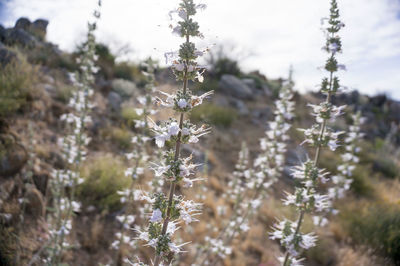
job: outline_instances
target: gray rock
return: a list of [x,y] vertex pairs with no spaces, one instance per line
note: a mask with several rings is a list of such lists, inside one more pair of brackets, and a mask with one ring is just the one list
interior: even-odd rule
[[244,78],[246,79],[242,79],[242,82],[246,84],[250,89],[255,89],[253,90],[257,89],[256,86],[255,80],[251,78]]
[[118,93],[114,92],[110,92],[108,95],[108,101],[110,106],[112,110],[117,112],[120,111],[122,102],[122,98],[121,97]]
[[137,88],[135,83],[128,80],[120,79],[114,79],[112,82],[112,90],[117,93],[123,98],[129,98],[137,94],[138,92],[138,88]]
[[36,22],[35,20],[31,26],[31,29],[35,30],[33,31],[38,31],[43,34],[45,35],[47,30],[47,27],[49,23],[48,20],[42,19],[37,19]]
[[234,99],[234,98],[229,102],[231,102],[233,107],[237,110],[240,115],[247,115],[249,114],[249,110],[246,105],[242,100]]
[[14,52],[9,50],[3,46],[0,45],[0,65],[3,66],[4,66],[17,59],[17,54]]
[[15,24],[14,28],[19,29],[28,30],[31,25],[31,23],[29,19],[24,17],[22,17],[18,19]]
[[25,148],[21,145],[13,142],[16,140],[10,135],[4,135],[0,137],[0,142],[8,143],[5,148],[4,154],[0,158],[0,177],[9,177],[13,176],[19,172],[24,166],[27,160],[27,153]]
[[7,30],[6,43],[7,44],[11,45],[15,44],[20,45],[27,48],[33,48],[36,46],[37,42],[36,38],[24,30],[23,29],[15,28],[16,29],[11,29]]
[[219,89],[223,92],[234,97],[248,100],[253,99],[253,93],[249,86],[242,81],[236,77],[232,75],[224,75],[220,78],[222,79],[219,81]]
[[272,96],[272,92],[268,85],[267,84],[263,84],[262,86],[262,90],[266,96]]

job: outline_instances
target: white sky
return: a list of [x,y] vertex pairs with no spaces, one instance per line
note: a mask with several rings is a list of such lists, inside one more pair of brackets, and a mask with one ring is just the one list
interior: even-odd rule
[[[235,55],[248,55],[239,63],[247,70],[259,69],[270,78],[286,77],[289,65],[294,65],[296,85],[300,90],[313,89],[320,83],[322,71],[316,69],[323,64],[326,56],[321,49],[324,43],[323,36],[320,30],[320,18],[328,15],[329,0],[203,0],[209,7],[197,15],[197,19],[206,38],[200,42],[204,45],[209,44],[235,44],[236,50]],[[369,94],[384,92],[400,100],[400,0],[339,0],[342,18],[346,25],[341,34],[345,52],[339,59],[347,65],[348,71],[341,74],[344,85]],[[114,51],[128,44],[134,50],[129,56],[133,59],[140,59],[150,55],[162,61],[164,51],[177,50],[180,39],[170,34],[169,27],[168,12],[177,6],[178,0],[103,0],[102,16],[98,34],[99,40],[110,45]],[[67,51],[72,51],[86,31],[86,22],[97,0],[0,0],[4,5],[0,20],[5,26],[12,26],[18,17],[25,16],[33,20],[39,18],[49,18],[48,39]]]

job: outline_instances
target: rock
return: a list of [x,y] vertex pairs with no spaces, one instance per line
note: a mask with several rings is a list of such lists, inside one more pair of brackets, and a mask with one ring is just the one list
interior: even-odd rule
[[256,83],[254,79],[250,78],[244,78],[246,79],[242,79],[241,81],[246,84],[249,88],[253,90],[257,89],[256,87]]
[[11,195],[14,194],[15,191],[18,191],[18,187],[14,179],[0,179],[0,204],[2,200],[3,201],[8,201]]
[[8,64],[14,60],[17,60],[17,54],[14,52],[8,49],[3,46],[2,48],[0,45],[0,66],[4,66]]
[[136,84],[128,80],[120,79],[114,79],[112,82],[112,90],[117,93],[123,98],[129,98],[137,94],[138,92],[138,88],[137,90]]
[[219,89],[223,92],[236,98],[244,99],[248,100],[253,99],[253,93],[249,86],[242,81],[236,77],[232,75],[223,75],[220,80],[219,83]]
[[45,205],[42,194],[41,194],[39,190],[33,187],[33,185],[29,187],[26,193],[27,204],[26,202],[26,212],[36,218],[38,218],[44,216],[45,212]]
[[24,17],[19,18],[16,22],[14,27],[15,29],[19,29],[28,30],[31,25],[31,23],[29,19]]
[[37,42],[36,38],[24,30],[22,29],[17,28],[13,29],[7,30],[7,34],[5,42],[9,45],[13,45],[15,44],[20,45],[27,48],[33,48],[36,46]]
[[0,136],[0,148],[4,149],[3,153],[0,157],[0,177],[10,177],[20,172],[20,171],[24,166],[27,160],[27,154],[26,150],[22,145],[15,143],[15,140],[12,135],[4,135],[6,134]]
[[36,34],[37,34],[43,37],[45,36],[47,31],[47,27],[49,23],[48,20],[42,19],[37,19],[37,20],[33,22],[30,28],[30,30]]
[[35,185],[39,191],[40,191],[42,195],[45,195],[46,193],[48,182],[49,178],[50,178],[49,174],[45,172],[41,172],[41,173],[34,174],[32,178],[35,184]]
[[249,111],[245,103],[241,100],[236,99],[232,98],[230,102],[231,102],[233,107],[237,110],[240,115],[248,115],[249,113]]
[[112,110],[117,112],[120,111],[122,102],[122,98],[121,97],[118,93],[114,92],[110,92],[108,95],[108,102],[111,107]]
[[266,96],[270,96],[268,97],[272,96],[272,92],[268,85],[267,84],[263,84],[262,86],[262,90]]
[[383,95],[377,95],[373,97],[370,98],[370,102],[374,105],[378,107],[384,106],[383,105],[387,100],[387,99],[386,95],[382,94]]

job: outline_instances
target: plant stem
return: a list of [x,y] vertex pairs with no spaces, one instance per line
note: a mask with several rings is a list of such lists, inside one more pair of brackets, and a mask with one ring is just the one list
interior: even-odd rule
[[[297,224],[295,234],[296,235],[299,233],[303,220],[305,212],[306,211],[302,210],[301,209]],[[331,99],[331,95],[333,79],[333,72],[330,72],[329,86],[329,90],[325,101],[327,103],[329,103]],[[320,143],[316,149],[316,153],[314,159],[314,166],[315,168],[318,164],[320,157],[322,148]],[[327,119],[323,119],[322,125],[321,126],[321,130],[319,136],[319,140],[321,140],[325,132],[327,124]],[[288,264],[289,254],[290,253],[286,252],[285,259],[283,265],[284,266],[291,266],[289,265]]]
[[[171,207],[172,207],[173,199],[176,187],[176,182],[171,180],[169,192],[169,197],[166,216],[164,220],[161,235],[165,235],[167,230],[170,219]],[[181,133],[183,126],[184,113],[180,114],[179,126],[180,130],[178,134],[175,148],[175,152],[174,161],[177,162],[179,158],[180,154],[181,138],[182,134]],[[183,83],[183,93],[185,94],[187,90],[188,78],[187,79],[188,73],[188,60],[186,60],[184,76]],[[156,254],[155,260],[154,262],[154,266],[158,266],[160,264],[161,260],[161,254]],[[189,43],[189,35],[186,35],[186,43]]]

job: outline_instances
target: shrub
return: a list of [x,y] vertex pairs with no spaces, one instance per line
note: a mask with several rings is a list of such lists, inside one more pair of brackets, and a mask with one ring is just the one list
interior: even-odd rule
[[212,78],[208,78],[202,83],[196,83],[196,90],[205,92],[210,91],[212,90],[217,91],[219,83],[217,79]]
[[106,155],[90,161],[84,165],[81,171],[81,174],[85,181],[77,188],[77,197],[86,204],[95,206],[103,210],[116,210],[120,205],[120,197],[117,192],[129,186],[132,180],[124,175],[124,167],[121,161],[110,155]]
[[215,63],[212,68],[212,72],[216,77],[220,78],[223,74],[228,74],[236,76],[240,76],[241,72],[237,61],[229,58],[227,57],[223,57],[218,59]]
[[124,149],[125,150],[131,148],[131,142],[132,136],[129,130],[120,128],[113,128],[111,132],[111,136],[112,142],[116,144],[120,149]]
[[377,172],[381,173],[386,177],[390,178],[394,178],[398,175],[399,171],[398,167],[397,166],[393,160],[388,156],[382,154],[378,154],[375,158],[374,162],[373,163],[373,170]]
[[190,115],[191,119],[196,122],[200,122],[201,121],[212,124],[217,126],[228,127],[232,124],[233,121],[237,118],[237,114],[236,110],[232,109],[233,108],[220,107],[213,104],[204,104],[193,109]]
[[341,220],[344,225],[346,230],[353,240],[360,244],[368,244],[376,251],[380,252],[391,258],[396,265],[400,262],[400,210],[399,206],[379,203],[366,203],[361,209],[359,205],[350,207],[342,211],[340,215]]
[[27,62],[25,58],[19,55],[17,59],[6,65],[2,67],[0,65],[0,117],[5,117],[10,115],[19,110],[26,104],[31,95],[34,83],[35,83],[37,74],[36,68],[31,65]]
[[128,107],[126,106],[122,108],[121,112],[121,116],[124,121],[129,128],[130,126],[130,128],[134,126],[134,120],[139,120],[140,118],[140,117],[137,113],[134,107]]
[[115,62],[115,58],[112,54],[107,46],[103,44],[97,44],[95,48],[96,53],[98,57],[97,63],[100,68],[100,69],[99,73],[105,77],[105,78],[110,79],[113,77],[114,73]]
[[136,85],[132,82],[128,80],[122,79],[114,79],[112,82],[112,89],[122,97],[124,98],[128,98],[134,95],[135,91],[137,90]]
[[76,87],[67,85],[65,85],[57,87],[56,95],[56,99],[64,103],[68,103],[73,94],[73,92],[77,90]]
[[127,80],[134,81],[137,85],[138,87],[143,88],[146,84],[146,78],[142,73],[141,69],[136,65],[128,62],[122,62],[118,64],[117,64],[114,69],[114,78],[124,79]]
[[364,166],[360,165],[359,166],[355,168],[352,178],[353,180],[351,184],[351,189],[357,196],[372,197],[374,196],[374,189],[368,176],[370,176],[369,169]]

